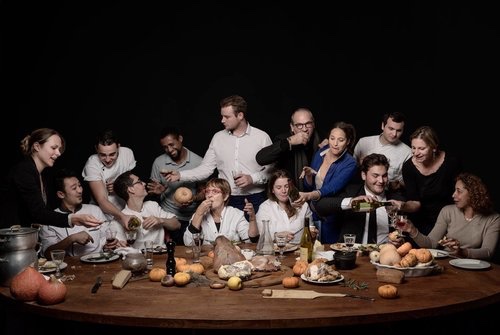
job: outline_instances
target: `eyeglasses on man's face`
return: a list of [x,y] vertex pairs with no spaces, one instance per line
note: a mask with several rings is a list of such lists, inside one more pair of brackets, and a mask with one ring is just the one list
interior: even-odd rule
[[138,179],[138,180],[132,183],[132,187],[133,186],[137,184],[140,184],[145,183],[140,179]]
[[296,127],[296,128],[301,130],[305,128],[312,128],[314,126],[314,122],[310,121],[309,122],[303,123],[297,123],[293,125]]
[[207,195],[212,194],[220,194],[223,192],[219,189],[213,188],[209,188],[205,189],[205,191],[206,196]]

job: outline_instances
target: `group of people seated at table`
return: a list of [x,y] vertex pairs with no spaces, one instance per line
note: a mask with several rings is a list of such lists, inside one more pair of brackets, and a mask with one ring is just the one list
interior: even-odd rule
[[[424,126],[418,128],[410,135],[410,147],[400,139],[405,127],[405,116],[398,112],[384,114],[380,134],[361,138],[357,143],[354,125],[341,121],[335,122],[322,142],[318,134],[312,112],[306,108],[299,108],[292,113],[288,131],[275,137],[273,142],[266,132],[250,125],[246,118],[248,105],[241,96],[229,96],[220,101],[221,124],[225,127],[214,135],[204,156],[199,156],[185,147],[181,131],[174,127],[167,127],[161,131],[159,142],[165,152],[154,160],[148,182],[142,181],[134,171],[136,163],[132,150],[121,145],[114,132],[109,130],[99,134],[95,146],[96,153],[88,158],[81,175],[89,187],[92,204],[83,204],[83,187],[76,173],[61,168],[53,182],[44,173],[65,150],[64,138],[58,131],[47,128],[36,129],[20,142],[25,159],[14,167],[9,177],[9,183],[21,225],[41,224],[40,236],[44,255],[54,248],[64,249],[72,256],[87,254],[98,250],[129,246],[141,249],[145,240],[153,240],[156,246],[164,246],[166,240],[172,239],[178,244],[192,244],[192,233],[203,232],[206,244],[223,234],[232,241],[257,242],[264,222],[270,221],[269,232],[286,232],[291,243],[299,243],[305,218],[310,217],[317,228],[318,239],[323,243],[342,242],[343,233],[356,233],[356,243],[387,243],[389,231],[394,230],[387,208],[383,206],[369,212],[354,212],[351,207],[351,200],[390,202],[393,209],[408,214],[408,219],[401,229],[411,243],[421,247],[445,248],[458,257],[491,259],[495,253],[500,229],[500,215],[496,213],[486,186],[478,176],[463,171],[458,158],[440,148],[437,134],[432,127]],[[127,244],[125,235],[134,216],[142,222],[133,245]],[[181,187],[188,187],[194,196],[183,204],[175,199],[175,191]],[[113,229],[117,231],[115,242],[107,242],[103,231]],[[59,200],[58,204],[51,203],[54,194]]]

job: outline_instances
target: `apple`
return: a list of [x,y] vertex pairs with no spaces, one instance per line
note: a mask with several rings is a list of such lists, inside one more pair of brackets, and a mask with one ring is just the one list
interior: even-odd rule
[[240,290],[242,287],[242,282],[241,278],[236,276],[233,276],[228,279],[227,284],[230,290]]
[[174,200],[178,203],[182,205],[184,204],[188,204],[192,201],[193,195],[192,191],[189,188],[185,187],[179,187],[174,193]]

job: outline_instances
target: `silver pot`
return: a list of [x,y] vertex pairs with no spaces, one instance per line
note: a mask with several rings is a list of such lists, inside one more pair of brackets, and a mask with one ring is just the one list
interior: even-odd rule
[[38,262],[37,256],[38,238],[38,229],[18,226],[13,226],[9,228],[0,229],[0,285],[5,286],[10,286],[10,283],[13,277],[32,264],[37,268]]
[[23,250],[33,249],[33,250],[37,247],[38,239],[38,228],[34,228],[15,226],[13,226],[9,228],[0,229],[0,253]]
[[37,268],[38,261],[37,252],[33,249],[25,249],[27,250],[22,250],[6,252],[0,252],[0,285],[8,287],[10,284],[13,277],[32,264]]

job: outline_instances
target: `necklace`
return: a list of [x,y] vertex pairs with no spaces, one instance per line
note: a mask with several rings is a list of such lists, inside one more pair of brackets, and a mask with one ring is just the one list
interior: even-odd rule
[[474,215],[470,218],[469,218],[464,215],[464,217],[467,222],[471,222],[475,217],[475,215]]

